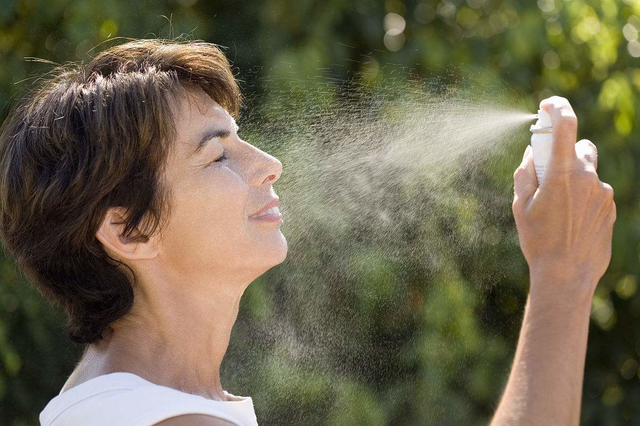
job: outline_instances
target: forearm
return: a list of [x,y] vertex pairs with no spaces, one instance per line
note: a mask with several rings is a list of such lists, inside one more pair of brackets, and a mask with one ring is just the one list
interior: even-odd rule
[[[510,425],[579,425],[584,368],[588,333],[591,297],[582,292],[557,291],[562,288],[577,287],[589,288],[590,283],[573,280],[559,280],[540,274],[532,275],[531,293],[528,299],[520,336],[512,370],[503,397],[492,422],[492,426]],[[563,298],[558,294],[572,294],[577,296]],[[557,289],[554,291],[542,291],[538,289]]]

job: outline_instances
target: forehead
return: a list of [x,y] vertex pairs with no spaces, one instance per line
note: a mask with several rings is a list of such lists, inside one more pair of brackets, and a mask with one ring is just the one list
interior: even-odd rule
[[210,129],[215,129],[228,130],[231,132],[237,131],[237,125],[233,117],[221,106],[201,89],[185,89],[179,96],[174,108],[176,121],[175,126],[177,143],[176,147],[178,151],[187,151],[195,149],[203,133]]

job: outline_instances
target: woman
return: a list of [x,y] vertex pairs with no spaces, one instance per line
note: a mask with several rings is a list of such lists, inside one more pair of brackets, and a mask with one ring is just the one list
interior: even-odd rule
[[[88,347],[58,396],[52,399],[40,415],[42,425],[257,425],[251,399],[233,396],[222,389],[219,372],[244,289],[257,277],[286,258],[287,243],[279,228],[282,220],[273,186],[283,170],[280,161],[238,138],[236,122],[241,97],[225,56],[212,44],[141,40],[110,48],[82,67],[64,69],[24,99],[5,121],[0,139],[0,228],[6,248],[44,296],[67,310],[69,338]],[[587,166],[591,157],[573,152],[574,136],[561,131],[564,150],[557,150],[547,171],[548,183],[534,212],[531,207],[537,187],[530,154],[517,173],[517,221],[528,262],[538,266],[544,244],[559,246],[553,266],[584,260],[574,244],[603,250],[588,280],[599,279],[609,261],[605,253],[612,223],[610,191]],[[526,333],[520,343],[526,350],[517,363],[495,423],[506,424],[522,417],[541,425],[558,413],[572,420],[576,412],[576,383],[581,384],[581,370],[561,363],[566,353],[579,355],[586,338],[567,343],[555,358],[544,350],[585,328],[582,321],[566,321],[570,307],[556,312],[541,303],[532,303],[528,309],[543,309],[547,318],[556,318],[559,330],[547,339],[544,334]],[[577,215],[562,214],[567,196],[587,219],[582,221],[595,236],[579,239],[550,238]],[[571,268],[551,270],[536,266],[531,290],[579,279],[568,274]],[[590,184],[554,200],[554,180],[580,179],[588,175]],[[557,100],[546,103],[555,124],[564,129],[569,105]],[[532,374],[543,378],[565,373],[567,379],[555,385],[522,382]],[[530,311],[524,325],[532,326],[538,317]],[[550,211],[566,221],[544,221]],[[592,153],[593,145],[582,143],[582,149]],[[536,302],[546,297],[541,289]],[[576,317],[583,315],[581,303]],[[540,354],[548,357],[540,364]]]
[[[17,108],[5,125],[2,153],[3,238],[29,277],[48,298],[64,307],[69,315],[69,335],[74,342],[89,344],[81,361],[63,388],[59,402],[55,400],[41,413],[42,424],[99,424],[100,419],[80,422],[75,397],[115,387],[141,387],[149,384],[140,377],[200,397],[179,402],[191,410],[211,400],[220,402],[202,410],[230,423],[254,424],[255,420],[251,399],[239,399],[223,392],[218,373],[244,288],[256,277],[285,259],[288,245],[280,230],[281,216],[273,186],[283,169],[279,161],[238,138],[235,120],[241,97],[225,56],[215,46],[203,43],[169,44],[148,40],[115,47],[96,57],[88,67],[66,70]],[[167,402],[153,401],[150,413],[142,413],[141,402],[129,395],[115,396],[111,403],[129,417],[129,400],[141,418],[113,417],[107,424],[151,424],[175,413],[177,391],[156,394]]]

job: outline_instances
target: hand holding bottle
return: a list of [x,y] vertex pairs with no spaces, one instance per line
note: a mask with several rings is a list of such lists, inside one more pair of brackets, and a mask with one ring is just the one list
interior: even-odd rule
[[536,176],[532,151],[530,147],[526,151],[522,163],[514,175],[515,194],[513,208],[522,250],[529,265],[532,277],[539,276],[535,281],[539,287],[552,282],[562,282],[564,288],[544,288],[545,292],[568,291],[570,295],[586,294],[590,299],[597,284],[610,263],[612,231],[616,216],[616,208],[613,199],[613,189],[608,184],[601,182],[596,171],[597,163],[597,149],[589,140],[582,140],[576,144],[577,130],[577,118],[568,101],[557,96],[541,101],[540,108],[549,113],[553,130],[551,154],[542,179],[539,183]]
[[557,96],[542,101],[540,108],[549,113],[553,131],[549,156],[539,183],[536,174],[532,149],[528,147],[522,163],[514,174],[515,192],[513,208],[522,250],[530,268],[530,291],[512,370],[503,396],[491,426],[524,425],[579,425],[580,418],[583,376],[592,297],[597,283],[610,263],[612,232],[616,211],[612,188],[599,180],[596,170],[597,151],[594,145],[585,139],[576,144],[577,119],[568,101]]

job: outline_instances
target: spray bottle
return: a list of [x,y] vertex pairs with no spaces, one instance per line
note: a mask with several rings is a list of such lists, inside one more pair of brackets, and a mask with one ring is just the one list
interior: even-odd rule
[[537,122],[530,127],[530,131],[532,132],[531,141],[531,145],[533,152],[534,163],[538,184],[541,182],[548,162],[550,158],[551,154],[553,134],[553,129],[550,116],[545,110],[538,110],[537,118],[538,118]]

